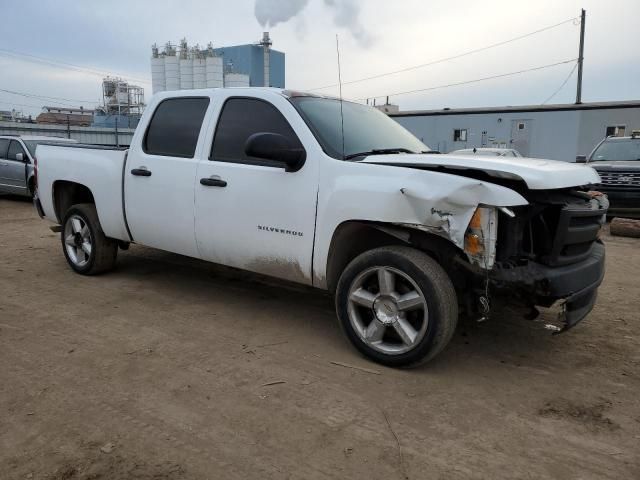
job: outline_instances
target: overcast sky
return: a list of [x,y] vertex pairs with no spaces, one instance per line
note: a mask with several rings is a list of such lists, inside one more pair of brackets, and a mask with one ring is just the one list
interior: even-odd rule
[[[522,35],[578,16],[582,7],[587,11],[583,101],[627,100],[640,99],[640,62],[637,0],[606,2],[599,0],[539,0],[535,2],[450,0],[258,0],[258,10],[253,0],[159,1],[2,0],[2,23],[0,35],[0,89],[67,99],[100,101],[101,78],[93,74],[57,68],[6,54],[8,50],[135,78],[146,90],[147,100],[151,95],[150,78],[150,44],[176,41],[185,36],[190,44],[212,42],[217,46],[251,43],[260,39],[263,27],[258,20],[281,19],[296,13],[289,20],[268,26],[276,49],[286,53],[286,87],[303,90],[337,83],[335,34],[340,35],[342,76],[344,82],[433,61]],[[570,22],[541,34],[453,61],[344,87],[344,97],[356,99],[376,96],[381,102],[386,95],[508,73],[576,58],[578,52],[579,24]],[[546,69],[474,84],[390,97],[404,109],[540,104],[559,88],[575,65],[570,63]],[[0,109],[18,108],[28,113],[38,113],[42,100],[0,92]],[[574,102],[576,71],[569,81],[550,103]],[[337,95],[335,87],[321,92]]]

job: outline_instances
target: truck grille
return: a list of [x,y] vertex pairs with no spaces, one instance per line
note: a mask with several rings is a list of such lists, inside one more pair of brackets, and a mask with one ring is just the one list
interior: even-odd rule
[[609,203],[606,196],[577,192],[552,192],[532,193],[527,199],[531,202],[527,207],[515,207],[516,216],[512,218],[505,214],[499,219],[497,261],[502,265],[517,265],[532,261],[553,267],[577,263],[589,257],[598,238],[600,230],[604,223]]
[[609,187],[640,187],[640,171],[598,171],[601,178],[601,184],[598,186]]
[[551,266],[567,265],[578,262],[589,256],[592,246],[597,239],[599,231],[603,224],[606,210],[592,208],[589,202],[582,204],[569,204],[560,209],[555,231],[550,243],[550,248],[541,258],[542,262]]

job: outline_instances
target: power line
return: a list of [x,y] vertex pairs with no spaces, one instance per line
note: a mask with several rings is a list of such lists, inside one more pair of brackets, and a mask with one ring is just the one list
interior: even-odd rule
[[[544,69],[577,61],[577,58],[554,63],[522,70],[518,71],[495,75],[487,77],[455,83],[448,84],[437,86],[414,90],[382,95],[378,95],[381,97],[386,96],[397,96],[415,93],[419,93],[439,89],[470,84],[500,78],[511,76]],[[362,101],[374,97],[371,96],[362,98],[356,100]]]
[[[48,102],[49,106],[53,106],[62,108],[67,107],[77,108],[78,104],[67,103],[63,103],[59,101],[47,100],[39,99],[44,102]],[[28,105],[36,108],[42,108],[46,105]],[[34,97],[25,97],[28,98],[34,98],[38,99],[40,98]],[[18,105],[20,104],[16,103],[14,104]]]
[[[401,69],[371,76],[349,81],[341,83],[343,86],[362,82],[396,74],[414,70],[431,66],[448,61],[457,59],[511,43],[555,28],[571,22],[574,22],[581,17],[574,17],[556,24],[549,26],[503,41],[452,56],[443,58],[426,63],[408,67]],[[308,91],[313,91],[336,87],[338,84],[329,85],[308,89]]]
[[0,49],[0,55],[19,58],[28,61],[45,64],[51,66],[90,74],[102,77],[113,75],[121,76],[120,77],[142,83],[150,84],[151,82],[147,80],[139,79],[125,75],[121,75],[116,72],[109,72],[81,66],[61,61],[48,59],[30,54],[4,49]]
[[553,97],[560,92],[567,83],[575,71],[579,64],[579,62],[576,62],[569,74],[557,90],[545,100],[542,104],[543,105],[550,101]]
[[3,89],[0,88],[0,92],[3,92],[11,94],[25,97],[38,99],[48,101],[53,100],[51,101],[59,100],[67,102],[88,103],[99,104],[99,101],[85,100],[75,99],[71,99],[60,97],[45,96],[41,95],[26,93]]
[[41,109],[43,107],[41,105],[27,104],[18,103],[12,102],[0,101],[0,104],[8,105],[13,107],[16,106],[24,107],[35,108]]

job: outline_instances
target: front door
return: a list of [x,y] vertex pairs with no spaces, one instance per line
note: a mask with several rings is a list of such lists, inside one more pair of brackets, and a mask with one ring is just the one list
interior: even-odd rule
[[198,143],[204,117],[210,101],[209,97],[180,97],[162,100],[155,110],[142,140],[131,146],[124,175],[125,185],[125,204],[127,221],[134,241],[141,244],[194,257],[198,257],[194,229],[194,183],[201,147]]
[[[285,98],[278,96],[265,99],[230,97],[223,102],[210,146],[209,158],[202,160],[198,168],[196,187],[196,236],[201,257],[210,261],[306,284],[312,284],[312,262],[318,179],[318,156],[307,150],[306,162],[299,171],[287,172],[282,162],[263,160],[245,155],[245,142],[254,133],[276,133],[286,136],[292,144],[302,148],[301,138],[308,140],[312,137],[306,126],[293,107]],[[286,111],[293,122],[287,121],[280,111]],[[202,178],[207,185],[200,184]]]
[[26,177],[26,162],[28,162],[27,154],[19,142],[15,140],[8,141],[8,148],[4,150],[7,143],[6,139],[0,139],[0,150],[0,189],[5,192],[20,194],[24,194],[27,192]]

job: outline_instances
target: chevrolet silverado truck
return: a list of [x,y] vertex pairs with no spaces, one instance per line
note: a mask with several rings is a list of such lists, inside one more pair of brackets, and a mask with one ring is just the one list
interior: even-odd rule
[[278,89],[239,88],[164,92],[155,96],[145,111],[128,149],[42,145],[37,148],[37,188],[35,204],[40,215],[58,224],[63,252],[72,270],[88,276],[114,269],[118,250],[131,242],[324,289],[334,294],[337,317],[349,341],[370,359],[391,366],[408,366],[428,361],[440,353],[453,335],[459,316],[487,317],[494,301],[505,297],[533,312],[561,301],[563,329],[573,326],[591,311],[604,273],[604,248],[598,237],[607,211],[607,199],[589,188],[601,181],[593,169],[571,163],[532,159],[431,154],[429,148],[394,121],[372,107],[337,99]]

